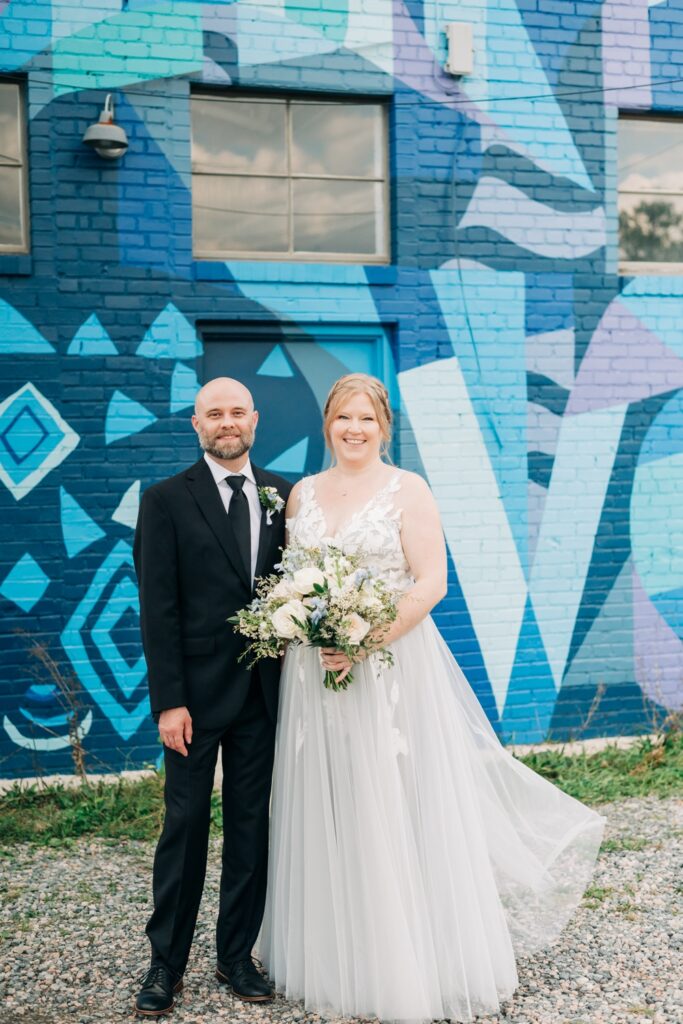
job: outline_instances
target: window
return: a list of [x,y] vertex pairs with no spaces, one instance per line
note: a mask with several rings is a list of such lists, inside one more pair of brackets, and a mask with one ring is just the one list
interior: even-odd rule
[[683,119],[631,117],[621,117],[619,124],[618,149],[619,185],[620,269],[624,272],[683,273]]
[[26,252],[28,248],[26,179],[26,168],[23,103],[19,83],[0,80],[0,252]]
[[222,258],[388,262],[386,110],[379,103],[309,100],[193,94],[192,102],[193,231],[195,257]]

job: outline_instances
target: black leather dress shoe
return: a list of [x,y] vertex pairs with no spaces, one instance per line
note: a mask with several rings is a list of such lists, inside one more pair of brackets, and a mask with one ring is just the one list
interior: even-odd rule
[[158,964],[152,966],[142,980],[142,986],[135,1001],[135,1011],[137,1015],[153,1017],[162,1015],[171,1012],[174,1006],[174,994],[180,991],[183,986],[182,978],[164,966]]
[[219,963],[216,970],[216,976],[219,982],[230,986],[235,996],[246,1002],[265,1002],[273,999],[273,991],[270,984],[257,969],[251,958],[245,958],[226,966]]

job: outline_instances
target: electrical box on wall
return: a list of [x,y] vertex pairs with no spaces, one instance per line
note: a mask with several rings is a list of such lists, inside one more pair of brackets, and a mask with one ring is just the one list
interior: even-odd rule
[[449,74],[456,76],[470,75],[473,71],[473,25],[469,23],[447,23],[444,28],[447,44],[447,53],[445,69]]

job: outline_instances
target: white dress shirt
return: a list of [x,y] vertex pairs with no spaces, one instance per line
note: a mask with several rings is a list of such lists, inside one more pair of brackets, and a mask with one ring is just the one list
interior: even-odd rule
[[227,514],[233,493],[232,489],[227,482],[227,477],[237,475],[243,475],[245,479],[243,491],[248,501],[250,516],[251,565],[251,576],[253,581],[255,574],[258,550],[262,508],[259,499],[257,485],[249,459],[238,473],[234,473],[222,466],[205,452],[203,457],[207,463],[218,488],[219,493]]

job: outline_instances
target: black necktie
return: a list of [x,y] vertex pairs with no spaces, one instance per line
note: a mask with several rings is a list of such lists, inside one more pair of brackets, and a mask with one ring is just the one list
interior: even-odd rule
[[228,509],[228,517],[231,524],[240,553],[247,571],[247,576],[251,581],[251,538],[249,505],[248,500],[243,490],[243,486],[246,479],[244,475],[230,475],[226,479],[233,492]]

